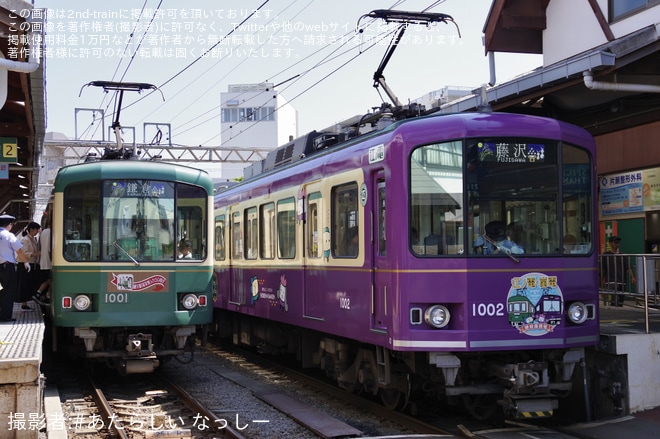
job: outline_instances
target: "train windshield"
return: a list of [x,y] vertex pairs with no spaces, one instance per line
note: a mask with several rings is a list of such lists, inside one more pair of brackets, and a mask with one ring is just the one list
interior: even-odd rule
[[206,255],[203,219],[206,213],[206,197],[203,189],[195,186],[164,181],[126,179],[85,182],[69,186],[64,192],[64,204],[67,208],[64,220],[65,233],[64,258],[70,261],[154,261],[172,262],[178,259],[204,259]]
[[537,139],[483,138],[426,145],[415,149],[411,155],[410,168],[411,181],[410,208],[411,227],[410,240],[412,252],[419,256],[469,255],[478,256],[504,255],[517,256],[589,254],[593,250],[592,235],[592,189],[591,158],[587,151],[565,143]]

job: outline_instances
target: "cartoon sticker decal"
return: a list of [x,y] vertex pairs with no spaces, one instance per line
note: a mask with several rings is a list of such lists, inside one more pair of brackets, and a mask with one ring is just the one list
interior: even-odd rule
[[250,304],[254,304],[257,301],[259,297],[259,282],[257,276],[253,276],[250,280],[251,292],[250,300]]
[[331,246],[330,231],[328,227],[324,227],[322,239],[323,251],[323,256],[325,261],[328,262],[329,260],[331,250]]
[[507,298],[507,311],[509,323],[521,333],[530,336],[543,336],[553,331],[555,327],[561,323],[564,304],[563,295],[557,281],[557,276],[548,276],[542,273],[528,273],[520,277],[512,278]]
[[281,310],[288,311],[287,295],[286,288],[287,285],[286,276],[282,274],[279,281],[278,288],[274,290],[273,288],[264,286],[265,282],[265,279],[259,279],[257,275],[250,277],[250,299],[249,304],[254,305],[261,300],[267,300],[271,307],[277,307]]
[[288,311],[287,297],[286,292],[286,285],[287,283],[286,278],[284,274],[282,274],[280,280],[280,285],[277,296],[279,301],[280,309],[282,309],[286,311]]

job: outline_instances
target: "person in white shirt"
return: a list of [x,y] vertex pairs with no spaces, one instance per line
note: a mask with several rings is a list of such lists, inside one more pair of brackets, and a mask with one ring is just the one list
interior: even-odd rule
[[179,245],[179,250],[178,259],[192,259],[191,246],[189,242],[184,240],[182,240]]
[[[0,215],[0,283],[3,287],[0,291],[0,322],[11,322],[16,320],[12,318],[13,312],[13,303],[17,296],[18,282],[16,267],[16,254],[23,259],[22,243],[11,231],[16,218],[10,215]],[[30,263],[25,263],[24,267],[27,271]]]
[[41,282],[36,292],[32,298],[34,301],[41,305],[46,305],[50,302],[46,296],[51,284],[51,271],[52,267],[51,252],[51,231],[48,216],[44,222],[44,227],[39,235],[40,257],[40,280]]

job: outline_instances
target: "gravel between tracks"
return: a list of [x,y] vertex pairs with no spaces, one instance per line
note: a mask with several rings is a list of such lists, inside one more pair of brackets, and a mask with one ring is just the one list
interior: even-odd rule
[[[290,438],[311,439],[319,437],[285,415],[254,396],[251,391],[236,384],[218,375],[211,369],[220,367],[241,373],[270,386],[278,387],[283,392],[307,405],[314,407],[362,431],[363,437],[402,434],[397,425],[392,425],[363,411],[351,408],[344,403],[328,397],[274,372],[252,366],[248,369],[219,354],[199,348],[192,363],[186,364],[172,361],[160,367],[164,374],[172,376],[175,381],[203,404],[212,409],[216,415],[224,419],[235,421],[238,415],[239,426],[248,426],[240,433],[249,438]],[[255,423],[254,420],[266,420],[268,423]]]

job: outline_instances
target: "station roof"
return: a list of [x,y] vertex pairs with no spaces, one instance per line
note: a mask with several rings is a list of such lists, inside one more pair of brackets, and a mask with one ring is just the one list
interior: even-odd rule
[[[21,220],[30,220],[34,214],[34,198],[37,192],[41,153],[45,128],[45,102],[43,64],[37,62],[33,55],[32,41],[40,42],[36,34],[41,35],[41,29],[32,27],[24,15],[33,8],[30,2],[19,0],[0,0],[0,99],[0,137],[5,138],[3,144],[10,143],[16,138],[18,153],[12,154],[17,160],[8,166],[8,179],[0,180],[0,213],[8,213]],[[3,160],[8,160],[7,153],[2,153]],[[6,99],[1,98],[6,90]],[[17,13],[11,10],[24,12]]]
[[[519,76],[510,81],[487,88],[486,99],[493,110],[543,115],[566,121],[585,128],[595,136],[655,121],[660,120],[660,34],[659,25],[651,25],[615,40],[601,12],[590,2],[597,20],[608,42],[600,46],[557,63],[545,66]],[[493,0],[484,28],[486,52],[542,53],[543,31],[546,26],[546,9],[550,0]],[[472,94],[442,106],[442,112],[470,111],[480,107],[484,101],[483,94],[476,90]],[[593,83],[604,88],[589,89],[586,85],[584,71],[591,71]]]

